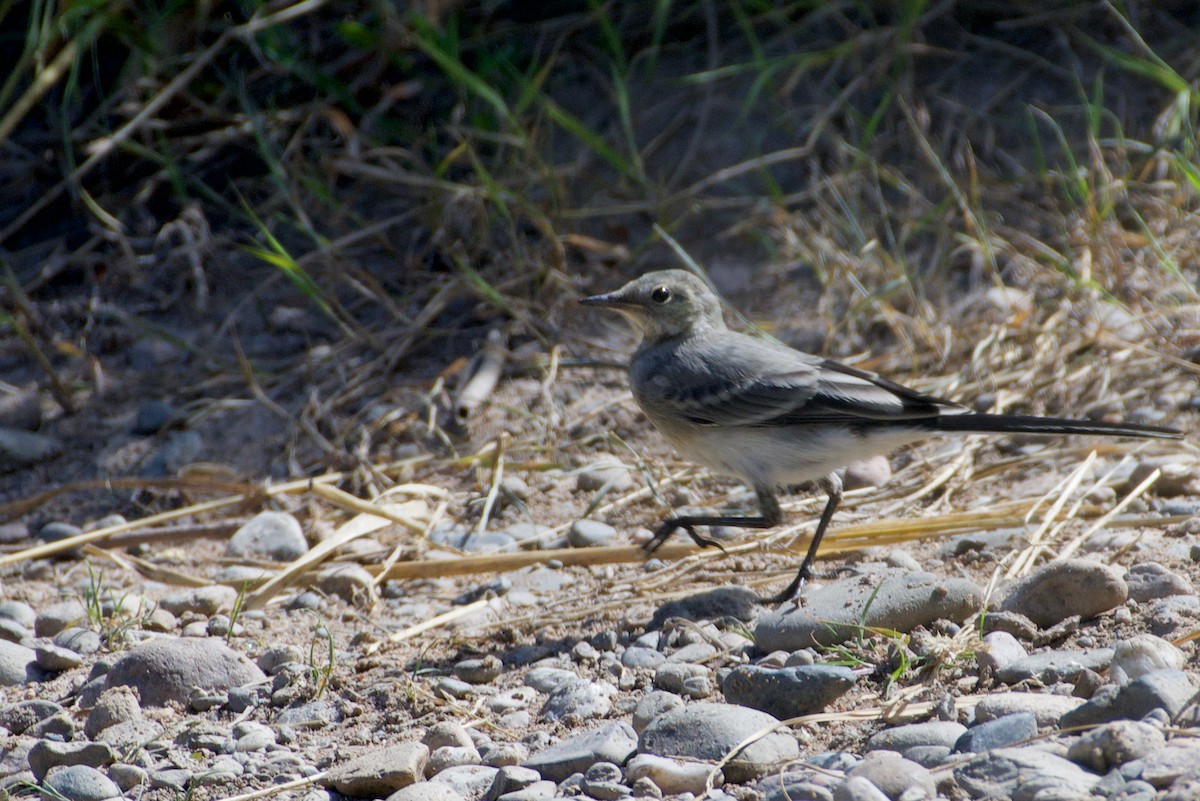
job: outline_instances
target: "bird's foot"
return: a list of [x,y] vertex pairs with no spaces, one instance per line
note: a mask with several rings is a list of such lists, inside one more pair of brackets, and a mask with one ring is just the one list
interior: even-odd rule
[[693,525],[678,519],[668,519],[656,531],[652,539],[643,546],[644,550],[648,553],[653,553],[659,549],[676,529],[683,529],[695,543],[701,547],[714,547],[727,554],[722,544],[714,539],[698,534]]

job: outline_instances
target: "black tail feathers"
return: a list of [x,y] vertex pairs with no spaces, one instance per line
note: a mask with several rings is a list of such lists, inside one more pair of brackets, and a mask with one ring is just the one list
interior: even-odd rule
[[1181,439],[1184,433],[1171,428],[1123,423],[1108,423],[1027,415],[981,414],[964,413],[946,415],[928,419],[931,428],[938,431],[953,432],[971,432],[1001,434],[1006,433],[1019,433],[1053,435],[1064,435],[1068,434],[1170,439]]

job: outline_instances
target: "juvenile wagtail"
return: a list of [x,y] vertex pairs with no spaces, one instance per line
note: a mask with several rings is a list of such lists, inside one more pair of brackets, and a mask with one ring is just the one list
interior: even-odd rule
[[585,298],[582,303],[621,311],[644,335],[628,369],[632,394],[651,422],[682,455],[714,471],[742,479],[756,491],[761,516],[679,516],[663,521],[646,547],[655,550],[678,528],[703,547],[716,543],[696,533],[695,526],[730,526],[760,529],[776,527],[783,519],[776,493],[778,487],[816,479],[829,497],[796,578],[773,602],[796,598],[811,575],[813,560],[842,495],[841,467],[938,433],[1073,434],[1180,439],[1181,432],[1168,428],[1020,415],[976,413],[958,404],[912,390],[870,372],[727,329],[718,298],[700,278],[679,269],[647,273],[611,293]]

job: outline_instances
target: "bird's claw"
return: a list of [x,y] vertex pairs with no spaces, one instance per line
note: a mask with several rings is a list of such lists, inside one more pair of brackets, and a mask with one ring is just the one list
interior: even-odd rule
[[697,533],[693,525],[672,519],[664,522],[657,530],[652,538],[643,547],[646,552],[652,554],[659,549],[676,529],[683,529],[696,544],[703,548],[715,547],[723,553],[728,553],[722,544],[714,539],[703,536]]

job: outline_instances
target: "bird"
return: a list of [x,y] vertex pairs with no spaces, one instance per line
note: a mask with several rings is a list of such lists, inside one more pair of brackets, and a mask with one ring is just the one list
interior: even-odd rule
[[685,270],[671,269],[645,273],[615,291],[583,298],[581,304],[621,312],[643,336],[628,367],[628,379],[634,400],[657,430],[686,458],[714,472],[740,479],[754,490],[760,511],[757,516],[686,515],[665,519],[644,547],[652,553],[680,528],[700,546],[721,546],[696,532],[696,526],[724,526],[757,529],[772,529],[784,521],[777,495],[779,488],[815,480],[828,498],[795,579],[769,603],[798,599],[811,576],[814,559],[843,494],[842,472],[847,465],[938,434],[1076,434],[1142,438],[1180,439],[1183,432],[1164,427],[1012,414],[980,413],[953,401],[919,392],[869,371],[727,328],[719,298],[703,279]]

